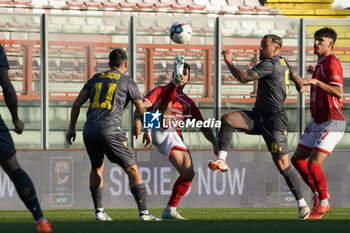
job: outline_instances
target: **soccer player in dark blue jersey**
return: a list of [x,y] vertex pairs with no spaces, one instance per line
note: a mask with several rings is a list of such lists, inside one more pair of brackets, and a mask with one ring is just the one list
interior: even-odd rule
[[[109,221],[113,220],[105,213],[102,203],[104,156],[106,155],[110,161],[117,164],[122,167],[127,174],[129,178],[130,189],[138,206],[141,221],[160,220],[148,212],[145,185],[140,175],[138,167],[135,161],[134,154],[122,129],[121,124],[121,118],[125,108],[131,100],[139,112],[143,113],[143,102],[136,83],[127,75],[125,75],[128,66],[127,55],[122,49],[115,49],[109,55],[109,64],[110,70],[100,73],[95,74],[85,85],[72,105],[70,125],[66,137],[67,143],[72,144],[76,136],[75,127],[81,106],[90,98],[90,105],[87,114],[87,120],[84,126],[83,135],[85,146],[90,159],[92,168],[90,174],[90,188],[95,210],[95,220]],[[141,134],[141,129],[136,129],[137,134]]]
[[[38,232],[52,232],[50,224],[43,216],[33,183],[28,175],[21,167],[16,158],[16,150],[11,136],[7,127],[0,116],[0,165],[13,182],[20,198],[31,213],[32,213]],[[14,88],[10,81],[8,73],[9,68],[8,61],[4,49],[0,44],[0,86],[2,87],[4,99],[12,117],[12,121],[15,127],[14,131],[18,134],[22,134],[24,127],[24,123],[18,118],[18,105],[16,93]]]
[[294,196],[298,202],[299,212],[299,218],[305,219],[310,215],[310,210],[303,197],[299,180],[298,175],[289,163],[288,156],[288,145],[287,141],[288,123],[284,102],[288,91],[289,80],[291,79],[295,84],[298,91],[303,92],[308,89],[303,85],[301,77],[294,73],[293,69],[280,54],[283,39],[273,34],[269,34],[264,36],[261,41],[259,58],[261,62],[251,69],[247,71],[242,71],[232,63],[232,55],[229,50],[222,51],[224,59],[233,76],[242,83],[258,80],[258,84],[256,101],[252,111],[244,111],[234,112],[223,115],[221,119],[222,123],[219,134],[219,146],[218,159],[209,163],[209,167],[213,170],[227,171],[228,167],[225,161],[232,138],[232,133],[234,129],[242,130],[249,134],[253,134],[262,135],[271,154],[275,165],[284,178]]

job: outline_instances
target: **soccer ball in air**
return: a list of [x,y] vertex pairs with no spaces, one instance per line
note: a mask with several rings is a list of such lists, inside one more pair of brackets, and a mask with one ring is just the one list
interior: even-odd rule
[[183,44],[189,41],[192,35],[192,28],[188,23],[184,22],[177,22],[173,24],[170,29],[170,37],[172,41],[179,44]]

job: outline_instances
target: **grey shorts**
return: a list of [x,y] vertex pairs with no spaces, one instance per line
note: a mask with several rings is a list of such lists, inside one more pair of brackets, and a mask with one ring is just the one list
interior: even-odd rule
[[110,162],[115,163],[124,168],[132,165],[136,163],[134,154],[132,149],[129,144],[124,132],[119,132],[111,134],[104,133],[100,132],[96,132],[84,130],[83,136],[86,149],[90,159],[91,163],[93,169],[101,167],[104,159],[104,155],[106,155]]
[[8,158],[14,154],[16,152],[14,144],[11,136],[9,132],[9,130],[4,122],[0,116],[0,161],[2,161]]
[[241,114],[251,129],[248,134],[258,135],[262,135],[265,141],[267,147],[269,151],[270,151],[274,158],[278,158],[288,153],[288,119],[285,113],[269,115],[258,115],[251,111],[242,111]]

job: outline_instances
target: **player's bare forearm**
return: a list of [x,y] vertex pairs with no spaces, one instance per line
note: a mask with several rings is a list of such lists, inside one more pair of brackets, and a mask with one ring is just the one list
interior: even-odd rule
[[291,79],[294,83],[298,92],[302,92],[306,90],[305,89],[304,87],[305,87],[302,82],[302,78],[297,74],[295,74],[295,72],[291,75]]
[[79,94],[75,101],[73,103],[71,111],[71,115],[70,120],[69,129],[74,130],[75,130],[76,123],[79,115],[80,113],[80,109],[83,104],[87,101],[89,97],[89,93],[87,90],[83,89]]
[[339,99],[343,97],[343,88],[342,86],[334,85],[330,85],[323,82],[317,79],[309,78],[305,78],[307,79],[303,79],[303,84],[307,85],[308,84],[313,84],[319,87],[326,92],[331,95]]
[[14,121],[18,120],[18,105],[17,96],[14,88],[12,84],[9,79],[8,72],[7,70],[1,70],[0,73],[0,84],[3,90],[4,99],[7,106],[11,114],[12,118],[13,122]]
[[238,81],[242,83],[246,83],[250,81],[256,80],[258,79],[258,75],[257,72],[251,69],[247,71],[240,70],[240,69],[231,62],[227,62],[229,63],[226,63],[231,73]]
[[80,112],[80,106],[76,105],[73,104],[71,111],[70,118],[70,120],[69,129],[74,130],[75,130],[77,120],[79,116]]
[[136,107],[135,114],[134,116],[136,117],[133,119],[137,120],[141,120],[141,121],[143,120],[142,117],[145,110],[143,103],[143,101],[136,101],[138,102],[134,102],[134,106]]
[[[144,101],[138,101],[138,102],[134,103],[135,107],[136,107],[135,112],[134,115],[134,120],[139,120],[143,121],[143,117],[142,117],[144,112],[147,111],[148,108],[151,107],[149,103],[147,101],[143,100]],[[137,106],[136,106],[137,105],[135,104],[139,102],[141,102],[141,105]]]

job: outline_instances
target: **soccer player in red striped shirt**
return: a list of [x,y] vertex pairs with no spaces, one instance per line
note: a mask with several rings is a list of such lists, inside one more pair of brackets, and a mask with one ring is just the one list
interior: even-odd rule
[[346,127],[346,123],[343,111],[343,73],[341,64],[337,57],[332,52],[336,40],[337,34],[333,29],[325,27],[315,32],[314,37],[314,52],[318,57],[318,61],[312,72],[312,78],[305,78],[302,83],[306,85],[311,85],[310,100],[310,105],[312,120],[306,127],[303,134],[296,151],[291,160],[294,166],[299,172],[306,183],[311,189],[314,194],[314,205],[309,219],[321,219],[330,208],[329,200],[329,195],[327,189],[326,177],[321,168],[323,163],[343,136]]
[[[162,214],[162,219],[170,219],[185,220],[177,211],[177,206],[190,187],[193,178],[195,174],[192,159],[189,150],[184,141],[179,127],[174,125],[181,121],[191,120],[198,121],[204,121],[202,116],[196,105],[183,91],[190,78],[190,66],[184,62],[184,58],[182,54],[178,54],[175,59],[175,70],[173,76],[173,80],[167,85],[155,88],[144,97],[144,107],[149,111],[159,110],[162,114],[163,122],[161,129],[152,129],[151,134],[144,133],[144,140],[153,143],[156,147],[158,152],[166,156],[179,173],[179,176],[173,186],[173,189],[167,205]],[[217,146],[214,134],[211,129],[203,126],[200,129],[207,140],[211,142],[213,147],[214,153],[217,153]],[[147,148],[150,144],[146,144]]]

